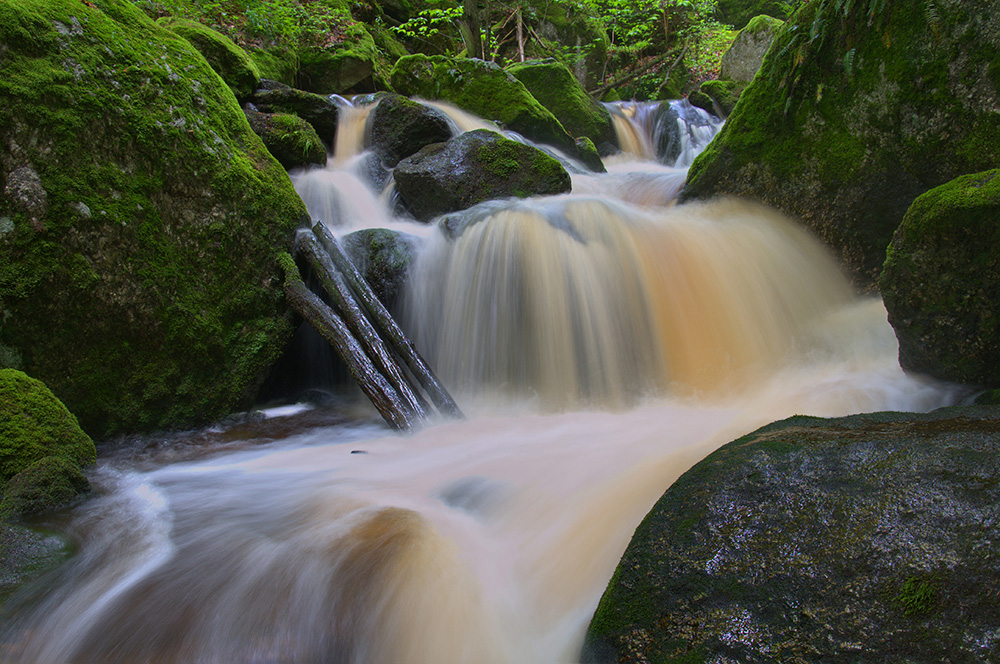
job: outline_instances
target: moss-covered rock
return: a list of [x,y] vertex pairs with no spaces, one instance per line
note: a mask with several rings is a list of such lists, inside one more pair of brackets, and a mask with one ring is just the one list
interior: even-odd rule
[[250,103],[244,105],[244,111],[252,129],[261,139],[272,155],[286,168],[290,168],[311,165],[325,165],[327,156],[326,149],[323,142],[311,124],[296,115],[285,113],[261,113]]
[[190,42],[205,58],[209,64],[226,82],[240,101],[246,99],[257,86],[260,79],[260,71],[251,57],[241,48],[224,35],[211,28],[192,20],[172,17],[165,17],[158,20],[159,24]]
[[93,436],[205,421],[251,404],[257,388],[291,332],[274,253],[291,245],[292,231],[307,217],[286,173],[251,130],[233,94],[190,43],[157,25],[126,0],[14,0],[0,5],[0,211],[0,346],[9,350],[0,357],[18,359],[25,371],[49,384]]
[[491,199],[563,193],[571,189],[570,177],[559,162],[537,148],[507,139],[489,130],[473,130],[443,143],[429,145],[399,163],[394,172],[398,192],[410,212],[419,220],[426,221],[444,213],[461,210]]
[[741,29],[757,16],[764,15],[783,20],[790,16],[799,5],[803,4],[802,0],[718,0],[717,13],[721,22],[732,25],[737,29]]
[[89,490],[90,486],[79,465],[63,457],[48,456],[30,465],[7,482],[0,503],[0,519],[18,519],[28,515],[41,514],[63,507],[73,501],[80,494]]
[[575,141],[551,112],[540,104],[520,81],[494,63],[473,59],[460,59],[443,56],[428,56],[417,54],[398,59],[391,73],[391,84],[398,93],[433,100],[445,100],[486,119],[498,122],[505,128],[519,133],[533,141],[554,146],[573,155],[576,151]]
[[413,261],[418,238],[392,230],[377,228],[357,231],[344,236],[342,241],[345,251],[373,289],[379,299],[388,309],[393,310],[403,289],[409,269]]
[[728,80],[712,80],[704,82],[688,96],[688,100],[691,104],[719,117],[726,117],[731,114],[746,84]]
[[587,636],[584,662],[781,662],[977,662],[990,660],[996,652],[1000,607],[994,596],[1000,561],[994,554],[1000,491],[1000,415],[996,408],[945,409],[929,415],[886,413],[831,419],[796,417],[763,428],[716,451],[681,477],[661,498],[636,531],[600,603]]
[[438,110],[411,100],[398,94],[385,94],[378,100],[376,108],[371,112],[369,123],[369,135],[371,148],[388,168],[392,168],[402,159],[411,155],[426,145],[447,141],[453,134],[446,116]]
[[885,11],[869,19],[865,3],[856,3],[845,18],[831,0],[804,4],[777,36],[757,76],[743,94],[722,132],[692,165],[683,196],[687,199],[730,193],[762,201],[800,219],[836,250],[862,286],[873,286],[884,260],[884,251],[908,207],[917,196],[960,175],[995,168],[1000,141],[1000,26],[995,12],[985,12],[978,0],[936,0],[931,8],[926,3],[889,2]]
[[299,49],[299,68],[296,80],[296,87],[319,94],[372,92],[384,88],[389,64],[384,62],[371,34],[364,25],[353,18],[348,3],[343,0],[315,0],[311,8],[312,16],[310,29]]
[[582,86],[566,66],[552,59],[528,61],[508,66],[507,70],[525,86],[532,96],[553,114],[572,136],[589,138],[603,155],[618,151],[617,139],[610,114],[606,107],[590,98]]
[[296,89],[277,81],[264,79],[248,100],[261,113],[282,113],[293,114],[310,123],[325,144],[332,146],[335,140],[339,114],[338,105],[328,97]]
[[991,387],[1000,387],[1000,236],[1000,169],[958,178],[921,195],[908,210],[889,247],[879,284],[889,316],[899,342],[899,360],[904,369],[928,374],[942,379]]
[[11,369],[0,369],[0,487],[16,475],[43,459],[54,456],[69,461],[77,466],[88,466],[96,461],[96,450],[93,441],[80,427],[76,418],[44,383],[19,371]]
[[738,33],[730,46],[722,56],[720,67],[720,78],[745,84],[750,82],[759,70],[765,55],[779,29],[784,25],[784,21],[765,15],[755,17]]

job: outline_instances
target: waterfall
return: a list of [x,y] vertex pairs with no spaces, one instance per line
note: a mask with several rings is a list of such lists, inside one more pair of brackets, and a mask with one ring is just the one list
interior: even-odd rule
[[[950,387],[903,374],[897,363],[895,339],[879,300],[854,296],[827,252],[800,227],[769,210],[733,200],[674,206],[669,191],[684,172],[673,164],[632,164],[604,176],[576,175],[572,196],[487,203],[428,227],[405,294],[406,324],[471,419],[437,424],[409,436],[391,435],[362,409],[346,424],[331,423],[317,409],[274,410],[234,427],[150,439],[107,455],[92,477],[96,495],[60,519],[78,552],[28,600],[3,607],[10,617],[0,629],[0,661],[13,664],[321,664],[552,664],[576,662],[586,625],[637,523],[670,483],[713,449],[759,426],[793,414],[835,415],[874,410],[930,410],[956,399]],[[343,187],[324,176],[364,160],[363,143],[356,142],[332,167],[295,175],[297,188],[312,178]],[[358,214],[332,205],[323,213],[339,232],[362,226]],[[418,228],[386,211],[394,225]],[[653,128],[648,145],[664,145]]]

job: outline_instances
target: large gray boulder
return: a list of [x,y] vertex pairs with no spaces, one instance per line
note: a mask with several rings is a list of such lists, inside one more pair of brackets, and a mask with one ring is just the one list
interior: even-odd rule
[[571,189],[571,178],[558,161],[537,148],[511,140],[489,130],[474,130],[442,143],[429,145],[399,163],[394,172],[397,190],[405,205],[418,220],[427,221],[444,213],[462,210],[490,199],[564,193]]
[[722,57],[720,67],[720,78],[746,84],[750,82],[759,70],[765,55],[779,29],[784,25],[784,21],[765,15],[761,15],[751,20],[737,35],[733,42]]
[[1000,604],[995,599],[1000,562],[995,550],[1000,510],[1000,411],[984,407],[947,409],[927,415],[887,413],[832,419],[797,417],[765,427],[714,452],[671,486],[638,528],[601,600],[586,640],[585,662],[785,663],[870,662],[991,662],[1000,646]]

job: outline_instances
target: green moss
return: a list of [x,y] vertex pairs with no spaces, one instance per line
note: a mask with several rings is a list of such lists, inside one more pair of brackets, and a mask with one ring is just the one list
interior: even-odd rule
[[589,97],[581,85],[565,65],[551,60],[531,61],[508,66],[507,70],[525,86],[532,96],[553,114],[570,134],[576,137],[587,137],[597,144],[618,145],[610,115],[606,108]]
[[42,382],[14,369],[1,369],[0,374],[0,485],[5,484],[15,476],[41,460],[53,456],[67,460],[77,466],[85,466],[95,463],[96,451],[93,441],[81,429],[76,419]]
[[930,612],[938,602],[938,594],[936,585],[932,580],[911,576],[906,579],[896,600],[903,606],[904,613],[909,616],[916,616]]
[[427,56],[418,54],[400,58],[392,69],[391,82],[394,89],[401,94],[449,101],[464,109],[487,119],[497,121],[506,128],[516,131],[533,140],[555,146],[573,153],[576,149],[574,140],[550,111],[543,107],[515,77],[499,68],[496,64],[473,59],[457,59],[444,56]]
[[33,463],[12,478],[5,486],[0,504],[0,519],[17,519],[29,515],[45,513],[63,507],[75,499],[79,494],[89,490],[89,483],[79,467],[75,462],[60,456],[48,456]]
[[[0,343],[22,354],[24,368],[51,385],[95,435],[196,421],[221,415],[253,398],[258,373],[276,357],[288,328],[262,347],[257,332],[275,333],[274,320],[284,320],[282,298],[270,287],[277,268],[258,259],[284,244],[305,212],[286,174],[251,131],[232,94],[189,43],[150,21],[143,13],[123,0],[97,0],[90,5],[68,0],[17,0],[0,7],[4,76],[0,78],[0,138],[7,148],[2,174],[21,173],[28,184],[35,176],[38,196],[0,196],[0,216],[11,220],[15,229],[0,237],[0,306],[6,319],[0,333]],[[229,370],[252,355],[256,371],[248,373]],[[36,31],[26,43],[24,24]]]
[[166,17],[159,20],[158,23],[190,42],[206,59],[211,67],[218,73],[232,90],[238,99],[242,100],[249,96],[258,85],[261,75],[256,64],[248,54],[224,35],[198,22],[180,18]]

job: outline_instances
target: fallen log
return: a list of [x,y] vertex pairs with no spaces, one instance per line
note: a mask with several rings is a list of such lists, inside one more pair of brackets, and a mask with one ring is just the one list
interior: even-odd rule
[[448,392],[444,389],[412,344],[375,294],[366,281],[343,250],[339,243],[322,222],[317,222],[311,229],[327,252],[375,324],[401,358],[441,413],[457,418],[464,418],[463,414]]
[[330,298],[337,313],[341,317],[381,374],[386,377],[417,417],[426,418],[428,414],[426,402],[415,391],[393,355],[359,307],[343,278],[338,272],[330,256],[313,233],[302,228],[296,235],[296,243],[298,250],[312,268]]
[[317,296],[303,282],[292,257],[286,253],[279,258],[285,273],[284,292],[292,308],[329,342],[347,366],[353,378],[388,424],[398,430],[410,430],[420,419],[410,406],[402,399],[391,384],[375,367],[361,346],[351,334],[346,324]]

